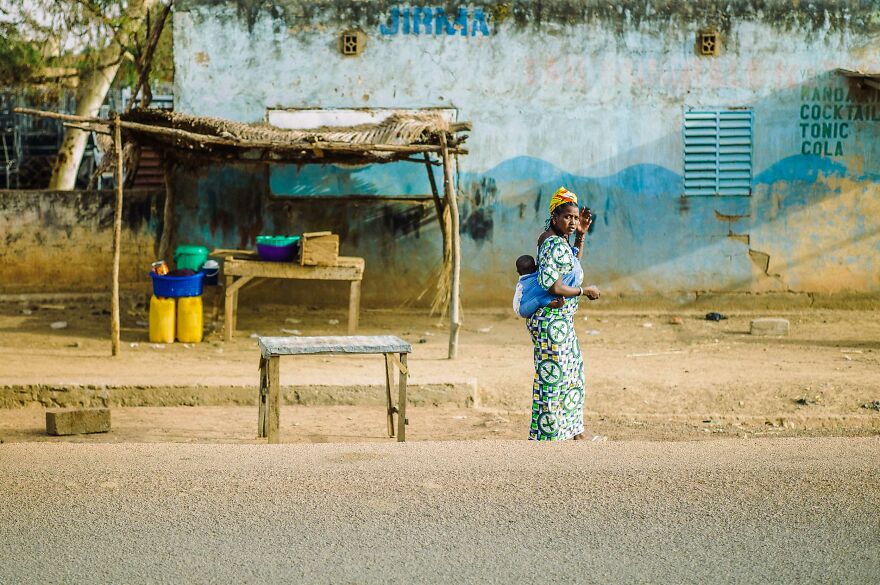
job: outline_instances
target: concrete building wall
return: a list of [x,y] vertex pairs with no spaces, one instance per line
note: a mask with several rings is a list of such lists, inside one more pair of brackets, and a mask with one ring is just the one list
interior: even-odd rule
[[[0,191],[0,294],[29,293],[108,292],[111,287],[113,223],[115,199],[114,191]],[[160,227],[162,196],[155,192],[132,190],[124,193],[123,224],[121,243],[120,284],[124,287],[142,287],[146,290],[151,263],[155,258],[156,234]]]
[[[609,294],[673,295],[704,291],[880,292],[880,94],[841,77],[836,68],[870,70],[880,68],[880,10],[870,1],[801,3],[747,0],[724,3],[556,1],[414,6],[389,2],[279,0],[275,2],[182,0],[174,10],[175,108],[184,112],[250,122],[265,120],[268,108],[453,108],[474,126],[457,174],[462,203],[464,301],[504,304],[510,297],[514,257],[533,250],[553,191],[561,184],[576,192],[596,215],[585,260],[587,279]],[[335,229],[343,235],[343,253],[367,257],[366,301],[413,301],[432,284],[441,255],[433,205],[272,195],[273,169],[239,166],[178,173],[178,242],[249,247],[258,233]],[[748,108],[754,113],[751,196],[684,197],[683,120],[687,108]],[[698,29],[717,27],[722,43],[719,57],[700,57],[694,47]],[[364,32],[367,44],[360,57],[341,56],[338,35],[349,28]],[[363,193],[377,193],[367,179]],[[340,170],[326,169],[331,181]]]

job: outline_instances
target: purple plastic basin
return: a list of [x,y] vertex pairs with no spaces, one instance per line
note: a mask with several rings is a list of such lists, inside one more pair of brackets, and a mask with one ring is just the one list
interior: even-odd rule
[[273,246],[261,244],[257,244],[257,251],[260,258],[266,261],[273,261],[277,262],[290,261],[294,256],[298,247],[298,243],[295,242],[287,246]]

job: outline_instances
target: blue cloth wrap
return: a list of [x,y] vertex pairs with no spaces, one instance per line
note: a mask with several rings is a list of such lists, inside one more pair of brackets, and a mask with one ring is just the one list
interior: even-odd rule
[[[546,306],[556,297],[541,287],[538,281],[538,272],[522,276],[519,280],[523,287],[523,291],[519,307],[519,315],[524,318],[529,318],[539,309]],[[580,287],[583,279],[583,271],[579,262],[576,261],[574,270],[561,278],[565,285],[572,287]]]

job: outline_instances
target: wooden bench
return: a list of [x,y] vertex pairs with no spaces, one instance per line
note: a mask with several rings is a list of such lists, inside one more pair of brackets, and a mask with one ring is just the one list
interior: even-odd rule
[[355,257],[339,257],[336,266],[302,266],[293,262],[271,262],[261,261],[255,251],[216,249],[210,255],[223,259],[223,274],[225,278],[225,326],[224,337],[226,341],[231,341],[237,324],[238,294],[242,287],[249,283],[271,278],[307,280],[348,281],[350,285],[348,316],[348,333],[352,334],[358,329],[361,287],[365,264],[364,259]]
[[[397,436],[398,443],[405,441],[408,366],[406,357],[412,350],[411,345],[395,336],[325,336],[321,337],[260,337],[258,341],[261,352],[258,418],[258,437],[268,437],[268,443],[279,443],[280,399],[280,385],[279,362],[282,355],[308,355],[383,354],[385,359],[387,411],[387,428],[389,437],[395,437],[394,414],[398,413]],[[395,367],[399,370],[398,397],[398,408],[392,405],[393,376]]]

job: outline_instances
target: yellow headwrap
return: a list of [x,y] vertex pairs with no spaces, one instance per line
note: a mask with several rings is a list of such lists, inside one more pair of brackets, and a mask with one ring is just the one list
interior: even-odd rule
[[577,206],[578,200],[576,194],[567,190],[566,188],[560,187],[554,194],[550,200],[549,209],[551,215],[557,207],[564,204],[573,203]]

